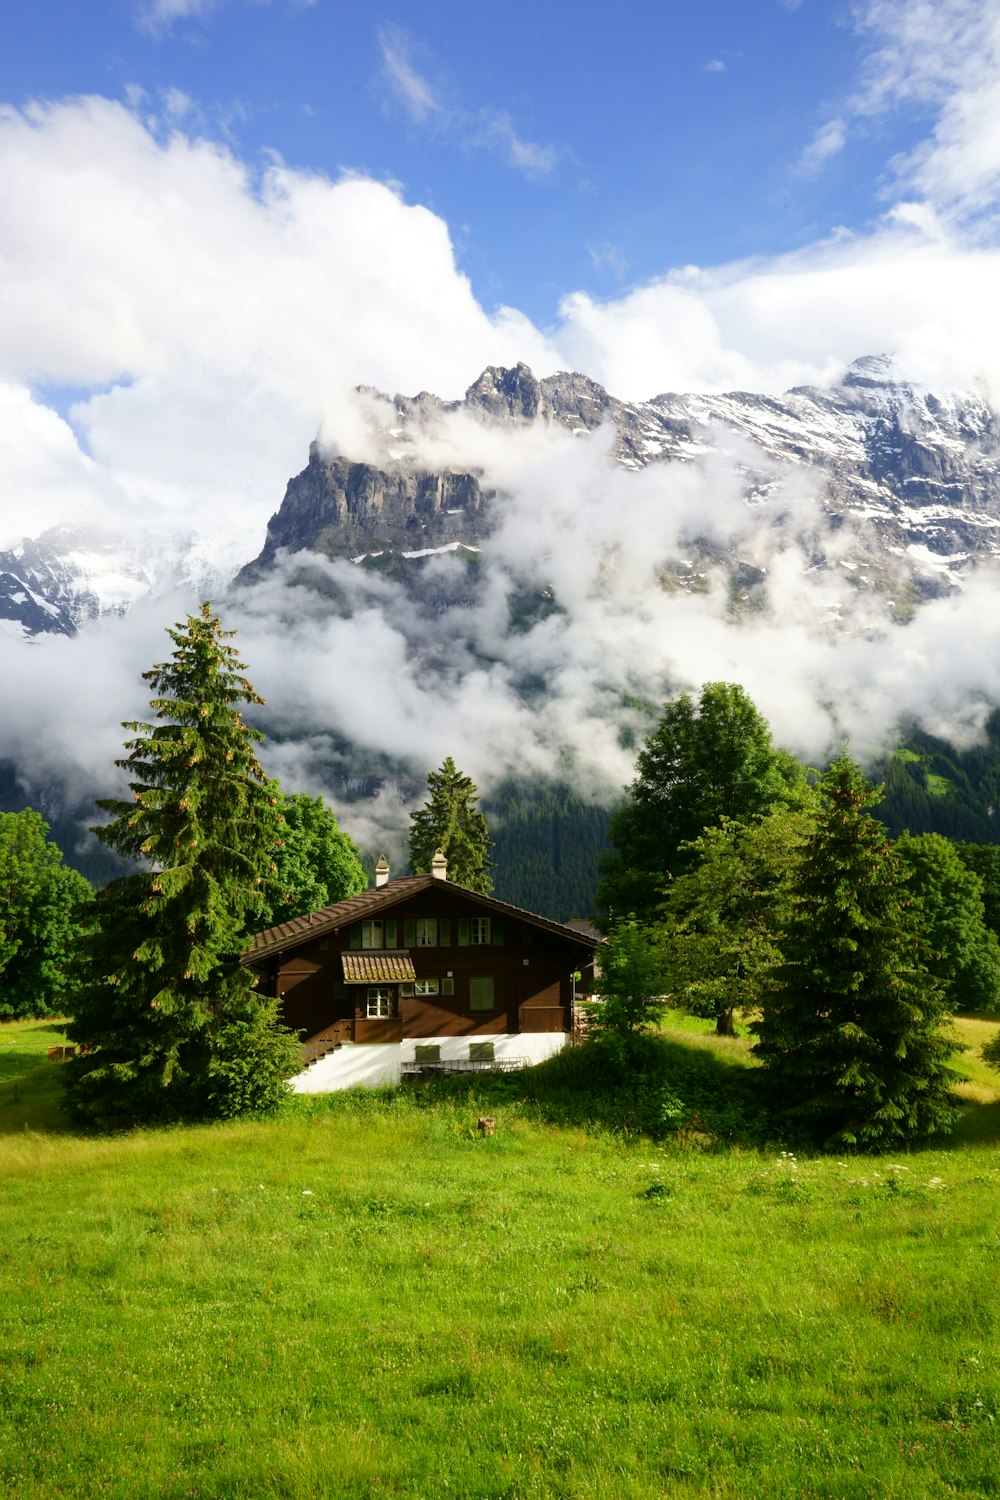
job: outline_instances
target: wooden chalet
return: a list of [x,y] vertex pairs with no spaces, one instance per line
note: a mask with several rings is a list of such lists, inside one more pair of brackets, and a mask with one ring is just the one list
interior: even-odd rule
[[354,1085],[398,1082],[404,1073],[437,1068],[515,1067],[540,1061],[563,1046],[572,1029],[574,1000],[589,979],[598,938],[447,881],[445,861],[438,855],[432,873],[390,880],[387,862],[380,858],[373,889],[257,934],[241,960],[258,974],[262,991],[281,998],[283,1022],[301,1035],[304,1072],[293,1081],[298,1092],[324,1092]]

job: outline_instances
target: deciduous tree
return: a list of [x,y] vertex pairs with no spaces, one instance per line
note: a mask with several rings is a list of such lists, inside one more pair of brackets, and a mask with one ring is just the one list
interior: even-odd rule
[[95,902],[96,930],[83,945],[84,986],[69,1035],[87,1050],[70,1064],[71,1101],[78,1115],[95,1123],[114,1124],[226,1115],[273,1106],[298,1064],[298,1049],[277,1023],[276,1002],[255,994],[253,977],[239,963],[242,935],[263,883],[274,875],[274,851],[281,833],[278,801],[258,762],[254,744],[263,737],[243,720],[244,705],[261,703],[210,604],[168,632],[175,648],[171,657],[143,675],[153,688],[153,722],[128,722],[127,756],[118,763],[128,774],[133,798],[101,801],[112,820],[95,832],[107,846],[147,867],[111,883]]
[[739,684],[706,683],[696,704],[688,693],[669,703],[637,758],[637,774],[622,805],[610,816],[607,853],[602,857],[597,905],[605,925],[630,914],[650,922],[662,900],[665,878],[684,869],[691,860],[685,849],[706,827],[718,825],[723,818],[746,823],[765,814],[778,802],[795,801],[805,783],[804,772],[793,758],[773,745],[768,725]]
[[348,835],[340,830],[335,813],[323,799],[302,794],[282,794],[277,784],[272,783],[282,818],[278,842],[274,850],[274,873],[262,888],[262,904],[251,913],[250,924],[256,932],[347,898],[364,890],[368,882],[355,845]]
[[902,835],[893,845],[908,881],[909,891],[927,950],[927,968],[941,983],[947,1009],[992,1009],[1000,996],[1000,943],[985,922],[981,879],[963,861],[952,843],[941,835],[929,833],[916,836]]
[[0,814],[0,1017],[30,1017],[66,1012],[71,979],[73,949],[93,893],[86,879],[64,864],[61,851],[47,836],[49,827],[39,813],[29,808],[21,812]]
[[633,919],[626,919],[616,926],[598,957],[594,992],[599,1002],[595,1020],[596,1030],[629,1038],[646,1027],[655,1016],[663,996],[665,979],[662,953],[650,934]]
[[674,1001],[696,1014],[714,1018],[718,1035],[733,1035],[735,1010],[752,1010],[760,1005],[770,985],[773,967],[781,961],[781,937],[790,912],[791,891],[803,845],[813,826],[813,815],[805,810],[780,808],[754,824],[738,824],[726,819],[718,827],[706,829],[688,848],[691,867],[668,883],[662,910],[662,943],[667,984]]

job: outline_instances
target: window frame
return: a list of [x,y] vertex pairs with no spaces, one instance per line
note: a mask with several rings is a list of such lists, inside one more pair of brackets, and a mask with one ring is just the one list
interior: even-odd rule
[[469,1010],[479,1012],[493,1011],[497,1010],[495,979],[493,975],[469,977]]
[[396,1013],[396,997],[393,985],[368,985],[366,991],[366,1007],[365,1014],[367,1020],[382,1020],[395,1019]]

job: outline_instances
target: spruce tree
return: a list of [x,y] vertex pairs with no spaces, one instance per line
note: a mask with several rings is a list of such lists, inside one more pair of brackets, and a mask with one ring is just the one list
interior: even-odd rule
[[109,884],[95,902],[96,928],[83,942],[81,960],[84,982],[69,1035],[85,1050],[69,1068],[70,1101],[80,1118],[106,1125],[229,1115],[272,1107],[299,1066],[297,1047],[277,1023],[277,1002],[256,995],[252,975],[238,964],[246,922],[274,868],[273,851],[281,830],[278,801],[258,762],[254,744],[263,737],[243,719],[243,706],[262,702],[243,674],[244,666],[208,603],[169,632],[175,652],[143,675],[152,688],[153,722],[129,722],[126,757],[116,763],[128,773],[132,799],[99,801],[112,820],[94,831],[105,845],[145,867]]
[[907,902],[904,878],[881,825],[867,814],[880,795],[848,757],[840,757],[820,781],[821,807],[814,830],[804,846],[774,987],[764,1001],[755,1050],[767,1070],[777,1104],[786,1116],[828,1147],[882,1148],[950,1129],[956,1117],[948,1062],[956,1046],[942,1031],[944,1011],[941,987],[924,966],[920,935]]
[[438,771],[428,775],[428,800],[425,806],[412,813],[409,840],[410,866],[415,873],[429,872],[436,849],[441,849],[448,863],[448,879],[482,894],[490,894],[492,890],[490,851],[492,847],[486,820],[478,805],[478,790],[471,778],[459,771],[451,757],[447,757]]

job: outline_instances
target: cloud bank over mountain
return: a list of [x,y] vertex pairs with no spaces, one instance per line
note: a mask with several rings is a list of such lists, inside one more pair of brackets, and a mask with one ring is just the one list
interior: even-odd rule
[[[937,387],[978,387],[1000,405],[1000,259],[993,218],[1000,154],[996,11],[953,1],[932,68],[911,7],[872,3],[864,13],[872,48],[855,96],[837,102],[814,171],[906,94],[920,93],[932,121],[923,145],[893,167],[883,217],[865,233],[840,233],[775,257],[712,267],[677,267],[604,303],[580,291],[564,296],[549,327],[538,327],[514,308],[481,306],[458,265],[450,226],[397,185],[346,171],[336,181],[275,159],[248,164],[224,141],[202,133],[190,102],[81,98],[0,110],[0,549],[64,520],[132,531],[190,531],[223,573],[258,552],[268,517],[317,433],[342,452],[360,457],[367,426],[353,386],[457,396],[482,367],[527,361],[539,375],[578,368],[624,399],[666,391],[778,390],[833,379],[859,353],[891,351],[905,374]],[[786,527],[752,530],[734,477],[741,455],[679,476],[613,472],[600,439],[526,438],[521,445],[445,428],[432,441],[473,457],[510,495],[483,590],[461,623],[479,655],[459,653],[455,623],[414,616],[398,586],[324,562],[356,607],[350,617],[286,592],[279,575],[237,608],[242,648],[277,720],[301,733],[273,753],[294,780],[316,783],[324,723],[372,751],[403,749],[415,767],[452,755],[481,778],[569,770],[598,795],[628,778],[632,752],[619,742],[623,696],[654,698],[672,686],[725,677],[742,680],[790,747],[818,756],[842,727],[871,745],[899,713],[925,708],[932,723],[959,731],[984,695],[1000,695],[994,579],[973,579],[962,597],[930,602],[905,629],[850,592],[843,578],[814,572],[799,537],[815,520],[816,496],[800,486]],[[141,670],[164,653],[163,627],[191,602],[171,595],[87,626],[77,640],[0,641],[7,707],[0,748],[41,779],[69,775],[80,791],[106,784],[122,719],[143,712]],[[681,545],[695,518],[702,529],[765,560],[771,579],[767,613],[735,623],[722,580],[708,577],[702,595],[664,594],[655,571],[665,548]],[[510,631],[511,600],[525,580],[553,590],[561,609],[528,632]],[[545,683],[545,698],[524,698],[525,677]]]

